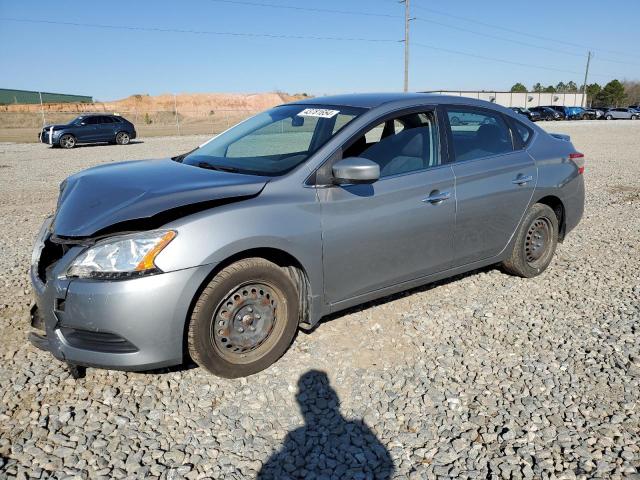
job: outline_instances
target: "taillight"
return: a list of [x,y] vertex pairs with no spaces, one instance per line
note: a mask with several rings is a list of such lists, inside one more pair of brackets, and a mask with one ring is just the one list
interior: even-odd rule
[[582,175],[585,169],[585,165],[584,154],[578,152],[574,152],[574,153],[569,154],[569,159],[571,160],[575,163],[578,168],[578,173]]

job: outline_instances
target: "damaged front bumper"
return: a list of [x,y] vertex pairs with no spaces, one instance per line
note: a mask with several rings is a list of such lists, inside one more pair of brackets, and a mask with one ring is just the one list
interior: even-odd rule
[[[84,247],[75,245],[61,250],[59,246],[51,242],[49,228],[44,228],[37,240],[30,277],[35,299],[30,315],[30,322],[33,329],[28,338],[33,345],[48,352],[61,361],[75,365],[127,370],[146,370],[179,364],[183,362],[185,325],[193,298],[211,270],[210,266],[202,266],[126,280],[108,281],[70,279],[63,276],[69,265]],[[60,256],[52,254],[51,250],[58,251]]]

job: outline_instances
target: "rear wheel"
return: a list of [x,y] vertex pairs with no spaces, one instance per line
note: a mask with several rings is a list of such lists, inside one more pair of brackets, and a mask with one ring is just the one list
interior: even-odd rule
[[541,274],[549,265],[554,255],[558,239],[558,220],[555,213],[549,206],[542,204],[534,204],[529,210],[518,230],[510,257],[502,263],[505,270],[512,274],[528,278]]
[[116,135],[115,140],[117,144],[122,145],[127,145],[130,141],[130,137],[128,133],[126,132],[118,132]]
[[199,365],[215,375],[228,378],[235,378],[254,374],[268,367],[284,354],[291,343],[297,330],[299,317],[298,291],[295,282],[285,269],[265,259],[259,258],[249,258],[233,263],[218,273],[205,288],[197,301],[190,319],[188,334],[188,346],[191,357]]
[[68,149],[74,148],[76,144],[76,138],[72,135],[70,134],[66,134],[61,137],[59,141],[59,145],[63,148]]

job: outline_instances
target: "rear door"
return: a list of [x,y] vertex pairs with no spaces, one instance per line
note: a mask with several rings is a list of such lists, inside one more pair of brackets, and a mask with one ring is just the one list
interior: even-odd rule
[[441,154],[441,138],[433,109],[425,108],[418,112],[400,114],[396,117],[375,122],[345,145],[344,152],[331,161],[354,156],[366,158],[380,164],[381,178],[371,185],[332,185],[317,189],[322,209],[323,258],[326,299],[333,304],[450,268],[453,252],[453,228],[455,221],[455,205],[453,175],[450,165],[445,163]]
[[97,141],[113,141],[115,137],[115,133],[114,130],[116,126],[112,117],[106,116],[98,116],[97,135]]
[[452,166],[455,178],[455,192],[457,205],[456,222],[454,237],[454,265],[459,266],[496,256],[504,249],[515,231],[529,204],[537,181],[537,167],[511,129],[509,121],[521,126],[532,136],[531,130],[516,120],[509,120],[499,112],[490,109],[462,106],[448,106],[444,116],[448,123],[450,153],[455,159]]

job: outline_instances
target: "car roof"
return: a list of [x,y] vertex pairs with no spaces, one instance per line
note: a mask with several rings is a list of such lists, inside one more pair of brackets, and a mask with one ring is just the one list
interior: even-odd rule
[[311,105],[324,105],[345,106],[365,108],[374,108],[386,104],[397,102],[405,102],[408,100],[416,100],[422,103],[441,103],[473,105],[498,108],[498,104],[468,97],[452,96],[426,92],[406,93],[391,92],[389,93],[358,93],[317,97],[312,97],[290,103],[288,104]]

